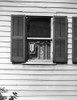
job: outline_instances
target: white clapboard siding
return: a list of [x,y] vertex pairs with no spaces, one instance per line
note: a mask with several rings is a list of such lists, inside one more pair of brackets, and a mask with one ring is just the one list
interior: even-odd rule
[[11,37],[0,37],[0,41],[6,42],[10,42],[11,41]]
[[9,64],[7,67],[6,64],[1,64],[2,67],[0,67],[0,71],[1,69],[5,69],[10,70],[8,69],[17,70],[28,70],[41,71],[60,71],[58,70],[63,71],[61,70],[66,71],[70,71],[68,70],[72,71],[75,70],[76,72],[77,68],[77,65],[71,65],[73,64],[69,65],[68,64],[62,65],[55,65],[57,64],[53,65],[41,65],[35,66],[37,65],[32,65],[18,64],[13,64],[15,65]]
[[66,91],[64,90],[68,91],[69,89],[69,91],[74,90],[72,91],[77,91],[77,86],[73,87],[75,86],[67,86],[69,87],[65,86],[41,86],[43,87],[39,86],[6,86],[6,89],[7,87],[9,91],[15,91],[13,90],[19,91],[17,90],[22,91],[31,90],[32,92],[32,90],[36,91],[40,90],[38,91],[47,91],[45,90],[49,91],[53,91],[52,90],[56,91],[59,90],[59,91],[63,90]]
[[11,22],[7,21],[4,21],[4,18],[2,22],[0,19],[0,26],[4,26],[9,27],[11,26]]
[[[44,1],[40,0],[35,1],[37,0],[29,0],[27,1],[30,2],[34,2],[32,3],[36,2],[34,3],[39,2],[47,2],[45,3],[49,2],[53,2],[53,1],[54,0],[42,0]],[[63,2],[69,3],[67,2],[72,3],[76,3],[76,0],[73,1],[73,2],[69,0],[63,0],[65,1],[57,0],[59,1],[55,0],[54,2],[55,2],[59,3],[60,2],[65,3]],[[23,1],[19,0],[13,0],[13,2],[21,2],[19,3],[24,2],[26,2],[27,0],[21,0]],[[0,0],[2,1],[4,0]],[[6,2],[6,1],[5,0],[5,2]]]
[[[10,14],[15,13],[16,15],[17,12],[28,13],[26,12],[31,13],[55,13],[53,12],[57,13],[55,12],[62,13],[66,13],[66,9],[60,9],[62,8],[58,9],[56,8],[54,9],[55,8],[46,9],[42,8],[44,9],[40,8],[38,8],[34,9],[36,8],[31,8],[21,9],[19,8],[18,10],[15,8],[10,9],[8,8],[9,9],[3,8],[4,9],[3,12],[10,13]],[[76,9],[71,9],[69,10],[68,8],[67,13],[71,14],[74,13],[72,14],[77,14],[76,11]],[[32,9],[32,10],[31,11],[31,9]],[[15,11],[14,12],[14,10],[15,10]]]
[[[8,7],[17,7],[18,9],[18,7],[22,8],[31,6],[32,7],[41,7],[39,8],[46,7],[51,8],[55,7],[55,2],[50,1],[52,2],[47,2],[41,1],[43,2],[36,2],[38,1],[34,2],[30,2],[32,1],[28,2],[28,1],[23,2],[19,3],[21,2],[15,2],[17,1],[13,2],[10,1],[8,4]],[[70,2],[66,3],[59,2],[61,3],[56,3],[56,7],[60,8],[60,7],[64,8],[63,7],[67,9],[73,9],[71,8],[76,9],[77,7],[75,3],[71,3],[71,4],[70,6]],[[2,6],[3,4],[5,8],[6,6],[7,8],[7,3],[3,2],[0,2],[0,7],[4,7]],[[38,5],[39,4],[41,5]]]
[[20,15],[27,15],[31,16],[29,15],[34,16],[54,16],[52,15],[56,16],[54,15],[61,16],[67,16],[72,17],[73,16],[77,16],[77,13],[72,13],[62,12],[64,13],[60,12],[55,12],[51,10],[51,12],[33,12],[29,11],[31,12],[27,11],[29,12],[25,11],[27,12],[21,11],[16,12],[18,11],[14,12],[14,11],[7,12],[9,11],[0,12],[1,17],[2,16],[7,16],[5,15],[9,16],[13,14]]
[[[76,100],[76,96],[74,94],[74,97],[73,96],[69,97],[71,96],[60,96],[62,97],[58,96],[57,97],[55,96],[45,96],[37,97],[39,96],[33,97],[27,97],[29,96],[25,97],[21,97],[17,99],[20,100],[22,99],[25,100],[30,100],[30,98],[33,100],[51,100],[49,99],[56,100],[67,100],[65,99],[69,100],[73,100],[73,99]],[[75,97],[75,99],[74,98]]]
[[11,36],[11,32],[8,32],[4,31],[6,32],[2,31],[4,32],[0,31],[0,37],[7,37]]
[[68,58],[72,59],[72,55],[70,55],[72,54],[68,55]]
[[35,75],[40,76],[38,75],[45,76],[43,75],[48,76],[53,76],[51,75],[55,76],[59,75],[57,76],[62,75],[63,75],[70,76],[68,75],[75,76],[77,75],[77,70],[75,71],[70,72],[72,71],[61,71],[63,70],[59,71],[54,71],[54,73],[52,69],[52,71],[38,71],[40,70],[36,71],[35,70],[33,71],[29,70],[31,71],[27,70],[14,70],[8,69],[10,70],[3,69],[5,70],[0,70],[0,73],[3,75],[7,74],[10,75],[14,75],[12,74],[17,75],[17,74],[20,75]]
[[[17,12],[14,12],[10,11],[12,12],[8,12],[4,11],[6,12],[0,12],[0,15],[4,16],[2,15],[6,16],[6,15],[10,16],[11,14],[22,15],[32,15],[39,16],[37,15],[42,16],[48,16],[46,15],[50,16],[54,16],[52,15],[57,13],[53,12],[50,12],[52,13],[46,12],[41,12],[43,13],[37,12],[25,12],[21,11]],[[74,15],[75,15],[75,14],[74,13]]]
[[[50,1],[52,2],[47,2],[41,1],[43,2],[36,2],[38,1],[34,2],[27,2],[29,1],[25,2],[20,2],[22,3],[18,2],[14,1],[16,2],[9,2],[8,7],[14,7],[18,8],[18,7],[22,8],[27,7],[25,8],[30,7],[37,7],[42,8],[46,7],[51,8],[55,7],[55,2]],[[72,2],[70,6],[70,2],[66,3],[59,2],[61,3],[56,3],[56,7],[58,8],[62,8],[63,10],[63,8],[68,9],[77,9],[77,7],[75,3],[73,4]],[[3,2],[1,2],[0,5],[0,7],[4,7],[2,6],[3,4],[5,8],[6,6],[7,8],[7,3]]]
[[71,38],[68,38],[68,43],[72,43]]
[[11,50],[9,49],[11,48],[1,47],[0,48],[0,52],[9,52],[9,54]]
[[72,18],[68,18],[68,64],[72,64]]
[[67,80],[72,81],[70,80],[74,81],[75,80],[76,81],[77,80],[77,76],[73,75],[74,76],[70,75],[12,75],[6,74],[8,75],[0,75],[0,80],[7,80],[5,79],[10,80],[35,80],[40,81],[41,80],[46,81],[50,81],[55,80],[53,81],[58,80],[59,81],[60,80],[64,81],[63,80],[69,81]]
[[[50,12],[51,9],[52,9],[52,11],[56,11],[56,12],[66,12],[66,9],[69,9],[67,10],[67,13],[76,13],[77,8],[75,9],[71,7],[70,7],[70,9],[65,7],[65,8],[62,7],[62,8],[61,7],[52,7],[50,8],[50,7],[44,6],[43,8],[41,5],[40,6],[39,5],[38,6],[35,4],[35,6],[32,7],[32,6],[29,6],[29,7],[17,7],[17,9],[15,9],[15,7],[0,7],[1,9],[3,9],[3,11],[11,12],[10,11],[21,11],[22,10],[22,11],[31,11],[31,8],[33,12],[38,12],[39,11],[39,12],[42,12],[43,11],[43,12],[46,12],[47,10],[49,10],[48,12]],[[73,9],[75,10],[73,11]],[[35,10],[36,7],[36,10]],[[51,5],[52,6],[52,5]],[[47,8],[46,7],[47,7]],[[10,8],[10,9],[9,8]],[[45,9],[46,8],[46,9]],[[40,11],[39,10],[40,10]],[[63,10],[63,11],[62,11]]]
[[68,52],[69,53],[71,53],[72,55],[72,51],[69,47]]
[[11,17],[9,16],[0,16],[0,21],[4,21],[9,22],[11,21]]
[[[17,91],[20,96],[24,97],[29,96],[27,97],[36,96],[34,97],[38,96],[67,96],[71,95],[72,96],[76,95],[77,97],[77,91],[69,91],[71,90],[67,91],[61,91],[57,90],[59,91]],[[11,91],[9,91],[9,94],[11,94]],[[40,98],[41,98],[42,97],[40,97]]]
[[[10,96],[13,91],[15,91],[17,92],[19,97],[18,98],[17,100],[77,100],[77,65],[70,64],[72,63],[72,18],[73,16],[77,16],[77,2],[76,0],[70,1],[72,0],[54,0],[56,1],[50,0],[0,0],[0,87],[4,87],[9,90],[8,91],[8,92],[3,95],[5,95]],[[11,20],[11,15],[14,15],[12,14],[21,15],[29,15],[34,16],[32,15],[39,16],[67,16],[68,20],[68,39],[67,48],[68,64],[64,65],[34,65],[12,64],[11,61]]]
[[0,31],[5,30],[5,31],[9,31],[10,33],[11,29],[10,27],[6,27],[0,26]]
[[72,29],[70,28],[68,28],[68,33],[72,33]]
[[0,44],[0,48],[1,47],[11,48],[11,46],[10,42],[6,43],[7,42],[2,42],[1,40]]
[[[60,86],[64,86],[65,87],[66,85],[67,89],[69,87],[77,88],[77,81],[72,81],[74,80],[68,81],[69,80],[65,81],[67,80],[63,81],[58,80],[60,81],[57,80],[57,81],[52,80],[54,81],[42,81],[38,80],[40,81],[34,80],[0,80],[0,86],[3,87],[5,86],[7,90],[8,89],[7,86],[11,87],[14,86],[14,87],[17,86],[21,86],[19,87],[24,86],[35,86],[37,89],[38,86],[42,86],[40,87],[45,86],[49,86],[47,87],[54,86],[54,87],[57,86],[57,87]],[[26,90],[25,87],[24,89]],[[60,89],[60,88],[59,87],[59,89]]]
[[11,60],[10,59],[5,57],[5,58],[2,59],[2,56],[0,59],[0,64],[11,64]]
[[72,33],[69,33],[68,36],[68,38],[72,38]]
[[68,48],[72,48],[72,44],[68,44]]
[[10,58],[10,53],[0,53],[0,57],[3,58],[8,57],[6,58]]

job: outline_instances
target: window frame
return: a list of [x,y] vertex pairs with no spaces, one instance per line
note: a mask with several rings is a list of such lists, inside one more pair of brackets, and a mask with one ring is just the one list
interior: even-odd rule
[[[43,59],[37,60],[29,60],[29,58],[27,62],[24,63],[27,64],[41,64],[39,63],[44,64],[54,64],[53,61],[53,16],[26,16],[26,18],[31,17],[29,18],[33,17],[31,18],[37,18],[41,17],[41,18],[45,17],[46,18],[50,18],[50,38],[46,38],[38,37],[40,38],[34,37],[27,37],[27,40],[35,40],[33,39],[40,40],[49,40],[50,42],[50,52],[51,50],[50,55],[50,59],[48,59],[44,60],[46,59],[42,60]],[[41,61],[40,63],[38,62]]]

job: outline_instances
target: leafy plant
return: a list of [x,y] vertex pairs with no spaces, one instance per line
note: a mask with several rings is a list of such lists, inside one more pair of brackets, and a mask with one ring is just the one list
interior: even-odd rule
[[[0,88],[0,100],[7,100],[7,96],[3,96],[2,93],[5,93],[9,91],[3,87],[4,88]],[[17,97],[17,92],[13,92],[12,95],[13,96],[10,96],[8,100],[12,100],[17,99],[18,95]]]

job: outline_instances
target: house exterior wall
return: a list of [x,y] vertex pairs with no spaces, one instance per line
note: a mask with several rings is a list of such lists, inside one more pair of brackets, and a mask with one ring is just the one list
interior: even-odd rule
[[[73,16],[77,16],[77,1],[75,0],[52,0],[11,0],[0,0],[0,87],[4,87],[9,90],[9,92],[3,95],[8,95],[13,92],[11,91],[15,91],[17,92],[19,97],[17,98],[20,100],[43,100],[65,100],[76,100],[77,98],[77,66],[72,64],[72,18]],[[66,65],[28,65],[12,64],[10,60],[11,52],[11,15],[13,15],[14,14],[24,15],[47,16],[67,16],[68,18],[68,59],[68,64]]]

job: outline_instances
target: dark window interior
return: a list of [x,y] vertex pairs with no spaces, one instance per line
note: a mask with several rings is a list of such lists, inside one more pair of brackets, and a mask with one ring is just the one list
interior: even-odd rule
[[[50,37],[51,31],[50,26],[51,28],[51,20],[50,22],[51,18],[49,17],[47,17],[43,16],[45,17],[36,16],[38,17],[34,16],[36,17],[30,16],[26,18],[27,22],[27,33],[28,37],[35,37],[35,39],[31,40],[32,39],[28,40],[28,50],[29,48],[28,53],[28,59],[44,59],[42,60],[46,59],[50,59],[50,40],[42,40],[42,38],[51,38]],[[37,38],[41,38],[40,40],[37,40]]]
[[43,37],[47,38],[45,37],[50,37],[50,17],[28,17],[27,22],[27,29],[28,37],[40,37],[45,38]]

